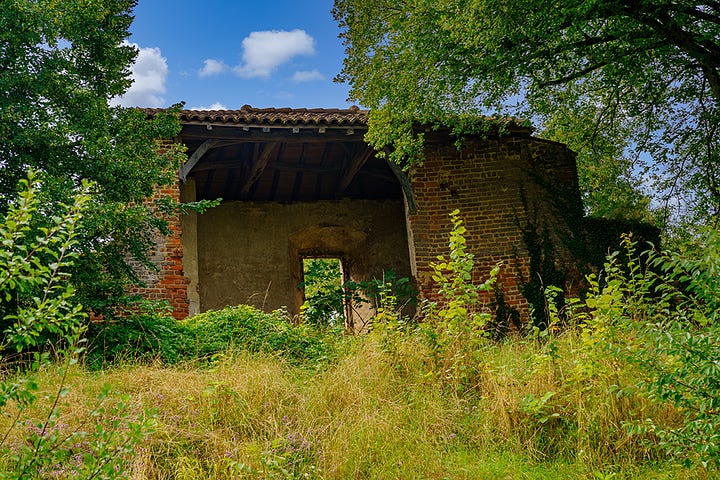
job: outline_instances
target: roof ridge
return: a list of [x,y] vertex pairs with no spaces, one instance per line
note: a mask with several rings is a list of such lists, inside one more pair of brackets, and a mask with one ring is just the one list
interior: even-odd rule
[[[249,105],[244,105],[238,110],[194,110],[184,109],[179,111],[181,121],[194,122],[236,124],[289,125],[326,125],[351,127],[356,126],[366,126],[368,111],[362,110],[356,106],[352,106],[346,109],[334,108],[293,108],[289,107],[275,108],[256,108]],[[143,108],[148,115],[153,115],[167,110],[158,108]]]

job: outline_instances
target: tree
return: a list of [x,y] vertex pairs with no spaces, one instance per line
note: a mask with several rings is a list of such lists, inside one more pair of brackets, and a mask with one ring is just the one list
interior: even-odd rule
[[31,167],[40,173],[43,199],[42,215],[49,219],[70,199],[84,180],[94,181],[94,187],[86,215],[78,232],[77,248],[80,254],[75,264],[73,278],[78,288],[77,297],[86,305],[98,310],[123,294],[123,285],[134,276],[126,261],[128,255],[142,260],[155,230],[163,228],[163,222],[152,213],[146,203],[156,187],[173,181],[181,153],[178,146],[159,152],[156,139],[173,137],[179,129],[179,122],[172,114],[159,115],[149,120],[143,111],[109,106],[110,99],[123,93],[130,85],[130,67],[138,51],[126,42],[136,0],[8,0],[0,3],[0,214],[6,211],[19,181]]
[[[720,85],[720,3],[713,0],[651,0],[640,2],[629,0],[513,0],[336,0],[333,14],[341,26],[347,56],[339,80],[351,83],[350,97],[372,109],[368,138],[377,148],[393,143],[399,145],[401,157],[418,152],[407,131],[414,121],[431,122],[466,114],[520,115],[551,126],[559,111],[568,113],[579,107],[592,126],[578,131],[570,147],[595,149],[592,132],[609,132],[610,149],[627,146],[622,155],[629,159],[643,151],[653,159],[655,202],[686,219],[716,223],[720,212],[720,166],[718,150]],[[622,169],[625,176],[638,166]]]
[[342,277],[342,270],[340,260],[336,258],[308,258],[303,261],[303,274],[304,280],[302,286],[305,292],[305,300],[302,309],[305,320],[313,324],[321,326],[335,326],[342,324],[344,316],[344,295]]

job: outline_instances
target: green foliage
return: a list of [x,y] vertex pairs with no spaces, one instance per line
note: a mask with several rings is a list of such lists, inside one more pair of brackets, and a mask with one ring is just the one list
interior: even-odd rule
[[432,354],[435,374],[456,384],[461,388],[466,388],[476,381],[479,371],[475,356],[485,346],[488,335],[487,328],[491,320],[491,314],[486,311],[480,297],[480,292],[491,292],[501,267],[500,263],[491,271],[488,280],[475,286],[471,277],[474,265],[473,255],[466,251],[465,229],[458,209],[449,214],[453,225],[449,237],[449,258],[439,255],[437,263],[430,263],[433,270],[433,279],[438,285],[439,301],[430,303],[425,309],[423,322],[420,327],[426,334]]
[[608,121],[599,126],[596,122],[596,118],[603,118],[602,106],[582,103],[582,99],[577,99],[571,108],[557,110],[544,118],[544,122],[542,135],[547,138],[564,143],[577,154],[576,158],[579,184],[585,210],[589,216],[614,220],[639,221],[659,225],[662,220],[657,216],[663,212],[650,209],[651,198],[644,190],[643,179],[649,172],[649,166],[639,159],[631,157],[627,138],[631,136],[627,125],[614,125]]
[[[109,382],[138,399],[133,408],[151,404],[158,412],[156,430],[137,453],[129,478],[146,479],[170,478],[239,479],[272,478],[482,479],[511,478],[577,480],[595,478],[640,479],[709,479],[718,477],[718,468],[682,467],[674,460],[655,455],[657,451],[627,435],[619,423],[637,411],[667,425],[668,408],[647,406],[641,398],[618,398],[610,383],[599,384],[590,391],[577,390],[569,383],[579,339],[572,331],[556,337],[558,350],[555,359],[544,357],[541,345],[533,341],[490,342],[475,359],[482,364],[481,380],[463,392],[443,388],[444,381],[428,374],[428,351],[420,336],[410,332],[398,343],[397,362],[391,362],[376,334],[348,336],[354,347],[328,367],[314,372],[266,355],[237,354],[220,359],[210,368],[201,364],[169,368],[165,365],[133,366],[79,374],[71,378],[76,390],[92,398],[100,385]],[[589,432],[587,443],[577,442],[578,430]]]
[[89,340],[84,358],[85,365],[90,368],[101,368],[129,361],[133,363],[145,363],[158,360],[170,366],[186,359],[184,347],[190,333],[187,328],[170,314],[169,308],[150,303],[141,303],[132,310],[118,312],[119,316],[115,319],[89,324],[87,335]]
[[[532,221],[522,228],[524,243],[528,253],[529,261],[527,278],[523,280],[519,286],[520,291],[530,304],[531,327],[546,330],[552,321],[549,315],[549,309],[560,309],[565,302],[563,289],[566,284],[567,276],[565,271],[557,263],[557,248],[547,228],[539,229]],[[574,253],[575,249],[570,246],[576,239],[561,238],[560,242],[565,242],[569,250]],[[558,287],[551,299],[546,294],[548,287]]]
[[403,306],[398,304],[398,298],[395,292],[397,285],[392,282],[393,277],[388,277],[387,281],[379,282],[374,286],[375,297],[375,313],[370,320],[368,327],[369,331],[379,336],[381,348],[395,362],[399,361],[401,347],[415,331],[416,324],[403,313]]
[[317,455],[316,448],[311,441],[296,433],[289,433],[284,437],[274,439],[270,449],[262,453],[261,459],[264,468],[265,478],[274,479],[291,480],[298,479],[319,480],[323,478],[315,464],[317,463]]
[[309,324],[293,325],[286,312],[280,311],[265,313],[251,306],[241,305],[204,313],[179,321],[175,320],[166,308],[152,304],[141,305],[114,320],[90,325],[88,350],[85,356],[85,364],[91,368],[102,368],[123,363],[147,363],[158,361],[170,366],[181,362],[211,361],[234,352],[269,353],[285,359],[291,364],[322,364],[335,358],[338,339],[336,331]]
[[6,471],[0,473],[2,479],[48,478],[91,478],[106,479],[125,478],[129,462],[136,454],[136,446],[144,440],[151,431],[152,421],[135,418],[127,412],[128,396],[113,402],[108,401],[110,390],[106,387],[98,396],[96,406],[88,413],[86,421],[91,422],[92,429],[71,429],[62,419],[70,412],[62,412],[54,406],[48,418],[29,420],[17,426],[23,430],[23,441],[11,445],[3,453]]
[[280,311],[264,313],[251,306],[239,305],[216,311],[210,311],[186,319],[182,324],[190,331],[185,340],[184,351],[187,358],[210,358],[234,349],[240,351],[274,353],[286,359],[291,363],[300,363],[305,362],[314,363],[328,361],[334,356],[335,334],[331,331],[325,331],[306,324],[293,325],[286,312]]
[[[432,311],[447,327],[453,330],[458,328],[459,324],[470,323],[475,325],[479,328],[483,328],[487,322],[488,318],[487,314],[479,312],[480,302],[480,292],[490,292],[495,280],[487,281],[479,285],[472,284],[472,271],[474,267],[473,254],[467,252],[465,235],[467,231],[460,216],[460,210],[454,210],[450,215],[452,226],[449,238],[449,259],[442,255],[438,256],[438,263],[431,263],[433,274],[432,278],[439,287],[438,292],[443,302]],[[497,276],[500,266],[498,265],[489,276],[493,279]]]
[[[340,327],[344,317],[346,304],[353,310],[369,307],[376,313],[370,323],[389,314],[388,299],[392,298],[392,314],[405,323],[406,307],[414,307],[417,303],[417,291],[407,277],[398,278],[392,268],[382,273],[382,277],[361,281],[348,280],[342,284],[341,265],[339,259],[308,259],[304,265],[304,284],[306,300],[301,309],[301,316],[303,320],[318,326]],[[346,327],[350,327],[346,321]]]
[[[2,358],[5,375],[0,383],[0,412],[12,420],[0,439],[0,478],[16,479],[57,477],[66,478],[118,478],[124,474],[135,447],[149,432],[150,420],[136,419],[127,413],[125,400],[108,404],[108,391],[102,392],[86,420],[93,428],[82,425],[72,429],[66,428],[64,420],[70,412],[63,410],[62,403],[68,392],[65,383],[70,368],[76,363],[85,315],[81,311],[81,306],[74,301],[74,289],[69,272],[77,258],[77,234],[83,214],[90,200],[88,192],[93,186],[83,182],[83,189],[76,194],[71,205],[61,207],[63,211],[52,217],[48,227],[39,225],[37,218],[43,210],[32,171],[27,181],[21,181],[21,189],[16,202],[11,204],[0,226],[0,307],[3,328],[0,353],[32,354],[32,361],[15,366],[8,356]],[[50,367],[48,346],[54,349],[57,365],[57,377],[61,379],[56,390],[41,396],[43,386],[35,380],[38,372]],[[54,337],[52,345],[44,345],[43,339],[48,333]],[[39,417],[32,417],[34,410],[40,410]]]
[[[160,114],[150,120],[144,111],[109,106],[110,100],[124,92],[130,84],[130,66],[138,51],[126,41],[136,0],[36,0],[13,0],[0,3],[0,185],[0,213],[6,212],[17,184],[30,168],[43,173],[43,215],[36,217],[37,222],[59,215],[85,179],[93,182],[92,195],[86,205],[84,221],[77,231],[79,255],[72,266],[77,299],[87,307],[104,314],[124,295],[124,286],[136,277],[125,261],[130,257],[143,261],[154,234],[166,231],[165,222],[144,203],[158,186],[175,182],[183,147],[175,145],[161,151],[155,140],[173,138],[179,130],[179,122],[175,113]],[[44,228],[53,228],[49,221]]]
[[672,405],[681,415],[681,423],[669,427],[658,425],[650,418],[629,425],[631,432],[644,435],[651,433],[657,436],[660,444],[668,453],[690,463],[697,462],[704,465],[720,463],[720,372],[720,325],[717,321],[720,298],[718,280],[720,269],[720,234],[708,230],[703,240],[704,247],[702,256],[691,257],[670,253],[666,254],[648,253],[647,269],[636,258],[635,245],[628,236],[624,241],[627,258],[625,265],[619,264],[616,256],[610,256],[602,284],[596,279],[590,279],[593,289],[586,302],[593,310],[585,324],[584,341],[598,355],[614,355],[619,365],[630,365],[638,369],[641,378],[627,390],[642,395],[654,402]]
[[301,314],[304,320],[318,326],[338,326],[342,324],[344,319],[344,295],[340,259],[313,258],[303,261],[304,273],[304,281],[302,286],[305,292],[305,301],[301,309]]
[[34,179],[35,174],[31,173],[28,180],[21,180],[17,203],[11,205],[0,227],[0,240],[2,244],[0,251],[0,302],[1,323],[3,330],[0,351],[14,350],[18,353],[41,346],[41,340],[48,334],[70,340],[75,336],[83,315],[73,301],[74,287],[68,282],[69,276],[68,271],[77,257],[75,249],[77,242],[76,234],[82,212],[89,200],[87,192],[89,185],[84,185],[85,192],[77,195],[73,204],[64,207],[65,211],[58,216],[53,216],[49,226],[41,226],[37,220],[42,206]]
[[397,323],[409,324],[408,313],[417,306],[417,291],[411,280],[406,277],[398,277],[394,270],[389,269],[383,272],[382,277],[363,281],[349,281],[344,284],[344,288],[347,300],[353,309],[357,309],[368,306],[374,311],[374,315],[370,320],[368,327],[373,328],[373,323],[377,320],[382,320],[390,315]]
[[[343,70],[337,80],[350,82],[350,97],[372,110],[368,138],[376,147],[397,144],[397,160],[417,162],[422,138],[413,132],[413,124],[442,122],[457,115],[499,114],[500,118],[520,115],[548,128],[549,137],[572,138],[572,146],[581,150],[581,178],[588,180],[593,169],[606,179],[601,196],[586,192],[595,212],[610,215],[630,213],[634,217],[644,217],[646,200],[629,176],[636,175],[638,163],[649,156],[652,171],[643,179],[652,184],[658,204],[675,215],[712,223],[716,221],[720,206],[718,160],[720,81],[720,9],[715,2],[682,0],[671,3],[658,0],[635,2],[620,0],[553,2],[539,1],[507,2],[500,0],[418,0],[413,2],[348,0],[335,0],[333,13],[341,28],[346,50]],[[562,112],[579,111],[579,119],[566,123]],[[623,201],[619,211],[610,201],[619,198]]]

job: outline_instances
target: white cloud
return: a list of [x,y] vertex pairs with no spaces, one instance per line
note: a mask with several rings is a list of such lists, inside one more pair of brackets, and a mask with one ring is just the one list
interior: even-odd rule
[[131,70],[131,76],[133,83],[124,95],[111,99],[111,105],[150,107],[162,107],[165,101],[161,94],[165,93],[166,89],[165,83],[167,78],[168,70],[166,58],[162,56],[160,49],[155,47],[140,48],[136,43],[132,45],[139,49],[139,53]]
[[190,107],[189,110],[227,110],[227,107],[223,104],[219,102],[216,102],[209,106]]
[[324,80],[324,76],[316,69],[309,71],[296,71],[291,79],[296,82],[306,82],[318,80]]
[[217,75],[224,72],[229,68],[223,62],[218,60],[212,59],[205,59],[203,68],[199,72],[199,77],[205,77]]
[[243,53],[243,63],[232,70],[238,75],[245,78],[268,78],[277,67],[298,55],[311,55],[315,53],[314,39],[303,30],[296,29],[291,31],[262,31],[252,32],[242,41]]

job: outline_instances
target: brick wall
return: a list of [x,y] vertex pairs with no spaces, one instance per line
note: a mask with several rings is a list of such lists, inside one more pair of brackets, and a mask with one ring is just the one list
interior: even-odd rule
[[[495,264],[501,260],[504,264],[498,279],[498,287],[506,303],[518,311],[521,321],[528,321],[529,303],[522,293],[522,284],[528,281],[530,274],[530,258],[524,231],[531,226],[550,233],[556,239],[562,239],[568,234],[567,219],[582,215],[574,157],[563,145],[527,137],[496,139],[478,139],[465,142],[460,152],[447,137],[439,133],[426,137],[426,161],[410,174],[417,207],[416,213],[407,216],[414,273],[422,296],[427,299],[438,300],[430,266],[441,255],[449,254],[448,240],[451,224],[448,213],[459,208],[466,229],[467,251],[475,255],[474,282],[484,281]],[[567,263],[571,256],[567,249],[561,247],[557,249],[557,262]],[[495,295],[487,295],[484,299],[488,310],[492,310]]]
[[[489,312],[497,307],[498,293],[520,316],[520,321],[528,322],[530,305],[522,290],[536,272],[528,244],[528,231],[535,231],[553,245],[551,261],[569,273],[569,278],[574,278],[572,268],[574,264],[572,251],[573,227],[583,215],[573,154],[564,145],[524,136],[507,137],[502,139],[478,139],[466,141],[459,151],[453,141],[440,131],[426,134],[426,161],[409,174],[417,205],[416,213],[407,215],[408,242],[412,272],[422,297],[437,300],[437,286],[432,283],[430,263],[437,260],[437,255],[448,255],[449,213],[458,208],[467,230],[466,238],[469,252],[475,255],[474,283],[483,282],[497,262],[502,261],[504,265],[498,278],[497,291],[483,298]],[[187,279],[183,273],[180,219],[168,218],[171,235],[156,237],[156,248],[150,258],[159,271],[144,269],[141,275],[147,286],[135,288],[132,292],[151,299],[167,300],[173,306],[175,318],[183,318],[189,314]],[[157,195],[179,200],[179,189],[177,185],[158,190]]]
[[[189,311],[187,289],[188,279],[184,276],[182,263],[183,251],[181,240],[182,231],[179,217],[175,215],[166,218],[171,233],[167,236],[157,232],[154,239],[155,246],[154,251],[150,252],[149,259],[158,269],[152,269],[136,264],[132,266],[139,275],[145,286],[135,286],[130,290],[130,294],[138,294],[147,299],[168,301],[173,309],[173,316],[178,319],[187,318]],[[158,189],[152,201],[162,197],[169,197],[175,201],[179,201],[179,185],[173,185]]]

